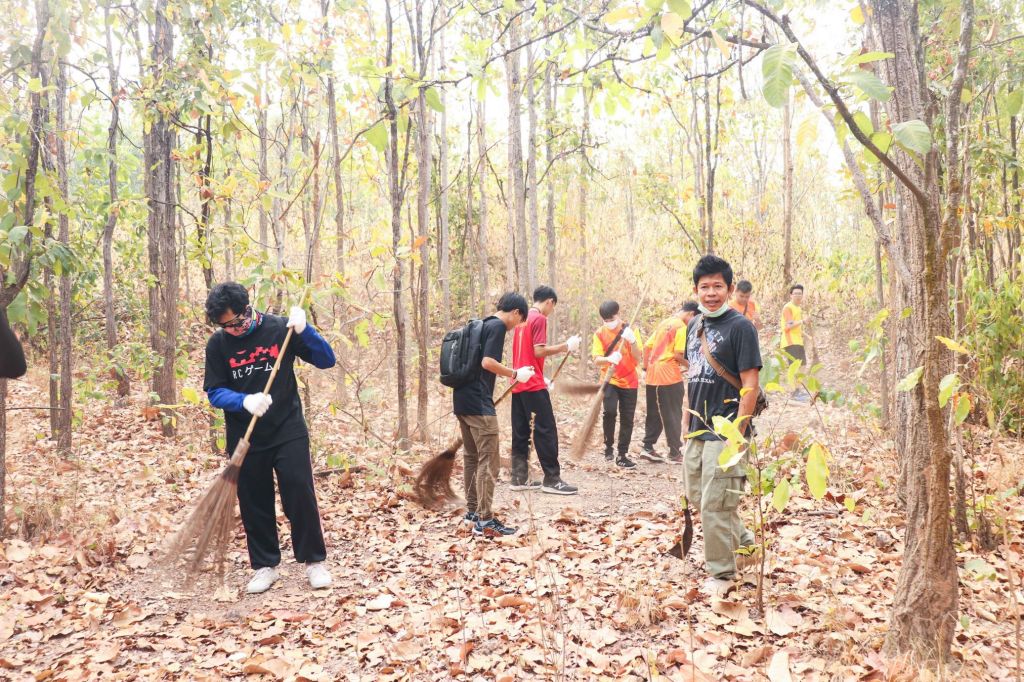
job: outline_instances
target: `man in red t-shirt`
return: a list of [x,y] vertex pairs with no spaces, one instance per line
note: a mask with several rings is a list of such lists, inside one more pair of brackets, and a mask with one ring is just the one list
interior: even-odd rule
[[[525,323],[515,329],[512,345],[513,367],[532,366],[536,370],[532,378],[513,387],[511,412],[512,434],[511,464],[512,468],[511,490],[527,490],[539,488],[544,493],[570,495],[578,493],[577,488],[566,483],[560,477],[558,434],[548,387],[549,383],[543,374],[545,357],[578,350],[581,337],[574,335],[562,344],[547,345],[547,317],[553,312],[558,299],[555,291],[551,286],[541,285],[533,292],[533,303]],[[534,446],[544,474],[543,483],[530,481],[528,474],[529,445],[531,434],[531,415],[533,419],[532,433]]]

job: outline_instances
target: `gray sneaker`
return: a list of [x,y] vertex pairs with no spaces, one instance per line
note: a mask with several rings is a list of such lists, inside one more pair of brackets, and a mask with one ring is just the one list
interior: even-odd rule
[[539,481],[535,481],[529,480],[524,482],[512,482],[508,488],[512,491],[534,491],[540,489],[543,484]]
[[664,463],[666,462],[665,458],[652,449],[645,448],[641,448],[638,456],[649,462],[658,463]]
[[574,495],[578,493],[578,487],[570,485],[560,479],[558,481],[550,483],[546,482],[541,486],[541,492],[560,495]]

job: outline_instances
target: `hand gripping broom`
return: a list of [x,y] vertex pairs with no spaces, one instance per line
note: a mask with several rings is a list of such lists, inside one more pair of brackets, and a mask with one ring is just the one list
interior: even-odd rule
[[[425,508],[434,509],[449,501],[456,500],[458,496],[451,486],[451,476],[456,455],[463,444],[463,440],[459,436],[444,451],[427,461],[421,469],[416,479],[414,490],[417,501]],[[553,383],[558,376],[570,354],[567,352],[560,361],[551,379]],[[510,395],[515,385],[514,381],[493,403],[497,405]]]
[[[601,410],[604,392],[614,373],[614,367],[609,366],[596,394],[593,399],[588,413],[573,441],[570,448],[569,455],[573,461],[578,462],[582,459]],[[627,326],[633,325],[645,301],[650,284],[650,278],[642,293],[637,306]],[[615,345],[620,346],[622,342],[621,338]]]
[[[227,465],[199,500],[193,512],[172,540],[164,561],[168,565],[180,562],[184,563],[186,574],[191,577],[198,574],[207,555],[212,551],[214,565],[219,577],[223,578],[226,554],[231,533],[235,525],[234,510],[240,470],[250,447],[249,442],[259,417],[253,415],[244,436],[239,440]],[[263,392],[269,394],[295,330],[289,327],[274,365]],[[304,292],[301,300],[307,298]]]

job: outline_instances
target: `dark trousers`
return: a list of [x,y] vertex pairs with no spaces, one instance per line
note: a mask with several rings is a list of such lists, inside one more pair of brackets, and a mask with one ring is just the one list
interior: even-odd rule
[[670,454],[681,455],[682,413],[685,382],[679,382],[671,385],[646,386],[646,407],[645,434],[642,445],[646,449],[652,449],[664,430]]
[[628,389],[609,384],[605,387],[603,402],[603,430],[606,449],[613,448],[615,441],[615,425],[617,412],[621,415],[619,421],[618,455],[622,456],[628,452],[632,436],[638,392],[636,388]]
[[308,437],[302,437],[270,448],[249,450],[241,468],[238,484],[238,497],[251,565],[254,569],[277,566],[281,559],[276,520],[274,478],[276,474],[284,512],[291,526],[294,557],[302,563],[323,561],[327,556],[314,487]]
[[534,447],[544,474],[545,482],[554,483],[560,480],[559,449],[557,428],[549,392],[544,390],[513,393],[511,409],[512,444],[511,452],[512,478],[514,483],[525,483],[528,475],[528,462],[531,433],[531,415],[533,419],[532,435]]
[[806,354],[804,345],[790,345],[783,348],[784,351],[793,357],[794,361],[799,359],[801,362],[802,368],[806,370]]

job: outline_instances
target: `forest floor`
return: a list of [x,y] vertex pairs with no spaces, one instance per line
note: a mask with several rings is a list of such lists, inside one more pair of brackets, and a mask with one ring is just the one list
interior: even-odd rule
[[[830,493],[816,502],[801,484],[783,513],[769,512],[763,614],[755,609],[755,570],[727,600],[712,603],[697,590],[704,579],[699,522],[693,548],[683,562],[666,554],[681,530],[682,470],[678,465],[643,463],[628,473],[607,465],[595,446],[581,463],[564,462],[563,478],[581,488],[574,497],[509,492],[503,471],[494,503],[502,520],[523,530],[511,539],[487,540],[472,537],[458,507],[426,512],[408,499],[410,474],[455,431],[452,417],[438,419],[433,440],[401,458],[368,443],[357,424],[326,414],[315,417],[315,468],[324,469],[328,454],[342,454],[359,465],[356,470],[317,476],[318,492],[334,584],[330,590],[309,591],[302,568],[292,560],[287,522],[278,512],[284,553],[283,578],[264,595],[243,595],[249,574],[240,527],[231,550],[225,587],[211,573],[190,584],[158,567],[160,552],[197,497],[224,463],[209,453],[206,415],[197,407],[185,408],[177,441],[163,438],[139,398],[120,402],[86,400],[72,457],[59,458],[46,438],[46,413],[29,409],[10,412],[7,475],[10,538],[0,552],[0,679],[222,679],[375,680],[406,679],[849,680],[922,679],[931,675],[880,654],[902,553],[902,519],[895,493],[897,461],[891,440],[850,409],[801,404],[776,397],[759,426],[762,438],[793,432],[805,443],[818,439],[830,449]],[[973,495],[990,502],[989,521],[1010,527],[1010,547],[983,550],[969,539],[957,543],[961,596],[953,665],[937,674],[948,679],[1014,679],[1018,622],[1008,569],[1021,602],[1023,498],[996,499],[1023,479],[1024,446],[974,430]],[[46,405],[45,376],[37,372],[27,381],[11,382],[9,405],[16,408]],[[566,449],[586,406],[579,398],[555,398],[562,443]],[[825,383],[844,384],[856,369],[844,360],[825,371]],[[388,410],[380,405],[370,423],[376,433],[392,433]],[[755,527],[756,501],[749,495],[742,509],[748,527]],[[803,483],[803,460],[797,453],[787,465]],[[450,409],[438,392],[434,417]]]

